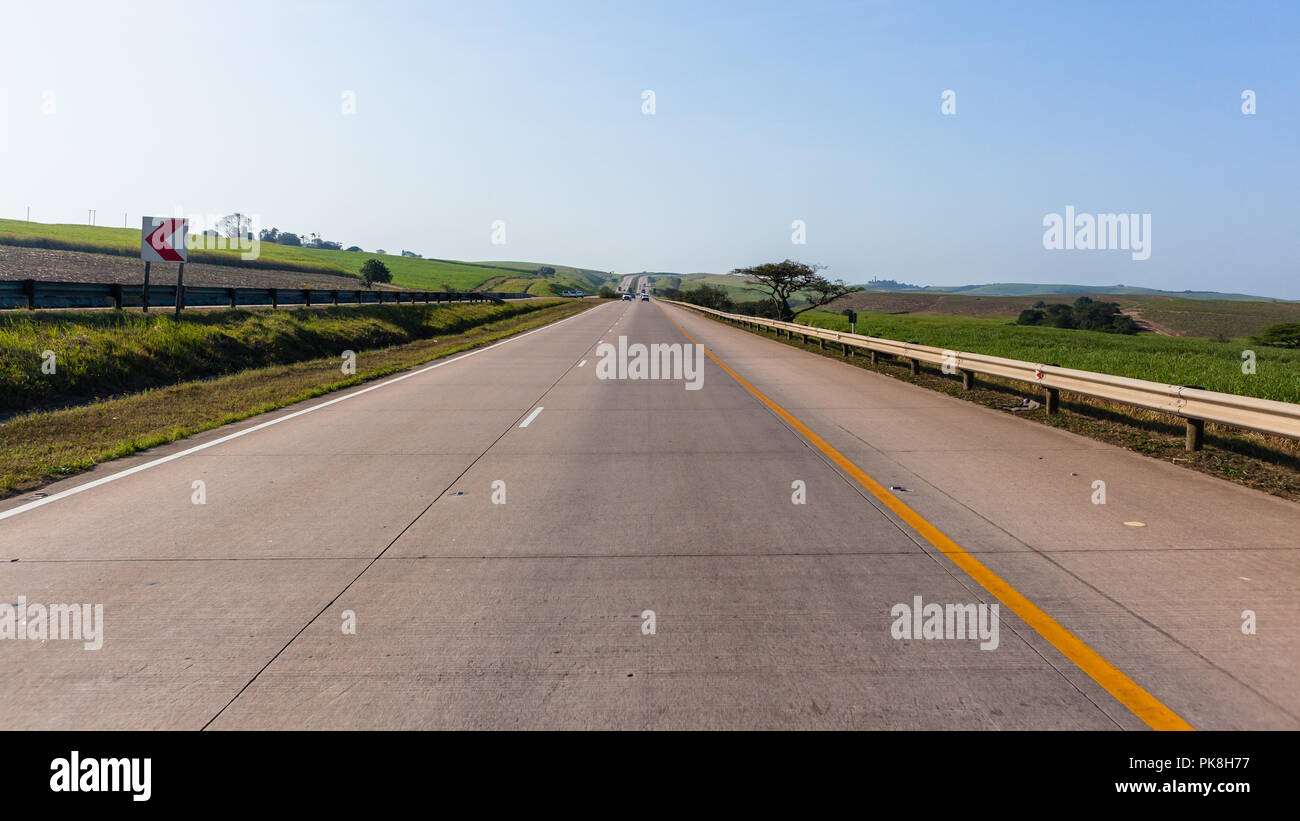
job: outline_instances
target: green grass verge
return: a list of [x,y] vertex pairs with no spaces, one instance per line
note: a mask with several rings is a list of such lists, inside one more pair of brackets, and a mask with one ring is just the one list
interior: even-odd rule
[[[177,320],[170,316],[132,312],[8,312],[0,316],[0,413],[74,403],[260,367],[340,355],[343,350],[363,351],[461,332],[475,326],[538,310],[553,303],[512,302],[503,304],[386,305],[322,307],[285,310],[226,310],[189,312]],[[43,373],[44,351],[54,352],[54,374]]]
[[[857,333],[955,350],[1004,357],[1178,385],[1197,385],[1210,390],[1289,402],[1300,402],[1300,351],[1256,346],[1245,340],[1220,343],[1204,339],[1147,335],[1128,336],[1086,331],[1020,326],[1000,320],[963,317],[899,316],[871,312],[858,314]],[[811,310],[799,316],[798,322],[835,330],[850,330],[846,316]],[[1242,352],[1248,349],[1256,353],[1256,373],[1242,374]]]
[[0,424],[0,498],[30,490],[50,481],[70,476],[104,462],[380,377],[541,326],[595,306],[595,301],[557,301],[490,321],[455,336],[423,340],[359,354],[356,376],[342,376],[337,356],[290,364],[252,369],[214,379],[194,381],[73,408],[22,415]]

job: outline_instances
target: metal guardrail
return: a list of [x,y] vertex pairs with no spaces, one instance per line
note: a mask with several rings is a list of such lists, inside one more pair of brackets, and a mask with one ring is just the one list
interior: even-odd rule
[[[252,306],[367,304],[435,303],[450,302],[500,302],[506,299],[527,298],[523,293],[416,291],[350,289],[298,289],[189,286],[185,285],[179,307]],[[154,308],[165,311],[175,309],[177,302],[177,285],[151,284],[146,292],[142,284],[60,282],[27,279],[23,280],[0,280],[0,309],[24,308],[37,309],[78,308]]]
[[948,366],[954,374],[961,373],[964,388],[972,388],[975,373],[1038,385],[1045,390],[1047,413],[1056,413],[1061,391],[1171,414],[1187,421],[1186,449],[1200,450],[1206,422],[1300,440],[1300,404],[1215,392],[1192,386],[1169,385],[1138,379],[946,349],[725,312],[681,302],[666,301],[738,324],[773,330],[776,334],[799,335],[805,340],[812,339],[840,344],[848,356],[856,349],[868,351],[874,363],[878,354],[910,360],[912,373],[918,373],[920,363]]

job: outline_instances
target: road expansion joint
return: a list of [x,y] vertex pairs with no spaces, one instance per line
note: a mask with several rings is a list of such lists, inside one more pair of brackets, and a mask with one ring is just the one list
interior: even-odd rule
[[301,627],[239,690],[227,703],[199,729],[207,730],[284,652],[343,596],[439,501],[494,447],[522,421],[529,412],[541,402],[560,381],[577,367],[578,359],[574,359],[572,363],[496,437],[457,474],[449,484],[445,487],[373,557],[366,564],[356,576],[350,581]]

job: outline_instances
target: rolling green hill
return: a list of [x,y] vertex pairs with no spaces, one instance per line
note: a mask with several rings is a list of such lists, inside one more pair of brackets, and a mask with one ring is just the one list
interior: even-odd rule
[[957,286],[929,286],[917,290],[931,292],[987,296],[1021,296],[1063,294],[1086,295],[1100,294],[1141,296],[1145,295],[1222,301],[1226,300],[1260,302],[1286,301],[1272,298],[1235,293],[1226,293],[1207,291],[1170,291],[1133,286],[1118,285],[1110,286],[1091,286],[1063,284],[1014,283],[990,283],[992,284]]
[[[533,263],[512,263],[508,266],[439,259],[414,258],[363,251],[330,250],[260,243],[258,260],[243,260],[238,250],[191,249],[190,260],[197,263],[321,273],[340,273],[357,274],[367,259],[380,258],[393,273],[393,284],[401,287],[429,290],[473,290],[497,280],[512,280],[521,288],[492,286],[493,290],[550,294],[549,284],[555,284],[560,290],[573,289],[594,292],[603,280],[603,273],[557,265],[555,275],[542,278],[531,273],[542,265]],[[135,228],[117,228],[62,224],[48,224],[0,219],[0,244],[138,257],[141,232]]]

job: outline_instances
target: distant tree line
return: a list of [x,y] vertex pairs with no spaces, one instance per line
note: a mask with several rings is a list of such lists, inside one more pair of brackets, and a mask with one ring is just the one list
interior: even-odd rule
[[1032,307],[1021,312],[1015,324],[1023,325],[1088,330],[1124,334],[1136,334],[1140,329],[1132,318],[1121,313],[1119,303],[1095,301],[1088,296],[1081,296],[1071,305],[1061,303],[1047,304],[1040,300]]
[[688,290],[673,288],[658,289],[658,293],[667,299],[685,302],[721,311],[765,318],[778,319],[781,315],[781,310],[777,303],[770,298],[745,301],[734,301],[724,287],[701,284]]
[[[281,231],[276,227],[261,229],[258,233],[258,239],[262,242],[267,242],[287,246],[302,247],[326,250],[344,250],[356,252],[363,252],[362,247],[355,245],[349,246],[345,249],[342,243],[324,239],[314,232],[302,235],[288,231]],[[417,253],[402,251],[403,256],[419,258]],[[239,215],[233,215],[225,220],[239,217]],[[231,235],[229,229],[225,229],[227,235]],[[383,249],[376,252],[383,255]]]
[[902,290],[924,290],[923,286],[906,283],[890,279],[884,279],[872,278],[863,288],[869,290],[904,291]]

